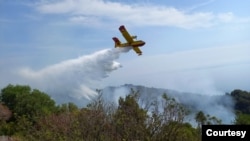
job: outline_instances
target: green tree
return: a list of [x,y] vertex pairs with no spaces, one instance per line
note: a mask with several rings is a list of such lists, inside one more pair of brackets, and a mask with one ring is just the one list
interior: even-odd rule
[[184,119],[187,114],[188,116],[188,111],[184,106],[179,103],[173,98],[169,97],[165,92],[162,96],[162,101],[157,102],[156,100],[153,104],[153,109],[151,118],[149,121],[150,128],[151,140],[159,140],[172,141],[176,141],[178,140],[177,136],[182,136],[182,134],[180,134],[182,130],[181,130],[184,123]]
[[2,89],[0,97],[1,102],[5,104],[13,113],[13,119],[15,120],[20,116],[24,116],[28,118],[28,119],[32,121],[36,121],[37,118],[51,113],[55,111],[56,109],[55,102],[46,94],[36,89],[32,90],[29,86],[15,85],[17,86],[12,85],[8,85],[8,86]]
[[101,92],[99,90],[99,96],[95,99],[89,104],[88,104],[86,108],[82,108],[80,112],[77,117],[77,120],[78,124],[73,124],[79,126],[79,130],[74,133],[79,133],[80,131],[80,137],[83,137],[84,140],[97,140],[102,141],[115,140],[114,126],[112,126],[113,119],[112,117],[115,111],[115,109],[113,103],[108,103],[103,100]]
[[180,129],[179,127],[178,133],[176,137],[176,141],[201,141],[201,136],[197,133],[197,129],[193,128],[189,123],[183,123],[185,124],[181,124]]
[[55,105],[55,102],[46,94],[36,89],[32,90],[29,86],[25,85],[24,86],[20,85],[8,85],[8,86],[2,89],[0,96],[0,101],[9,108],[12,113],[12,117],[7,121],[6,125],[2,128],[1,129],[5,130],[6,134],[11,135],[17,135],[24,138],[28,135],[33,132],[34,127],[39,119],[52,113],[57,109]]
[[117,110],[114,115],[114,122],[116,130],[119,140],[124,140],[128,141],[135,140],[146,140],[148,135],[147,132],[146,123],[147,115],[146,111],[139,107],[139,105],[137,101],[138,96],[138,92],[131,90],[131,94],[128,95],[124,98],[120,98],[119,100],[119,104]]
[[77,106],[78,105],[73,104],[75,103],[70,102],[68,103],[64,103],[58,106],[58,112],[60,113],[69,112],[69,113],[73,112],[77,112],[79,110]]
[[221,120],[214,116],[208,115],[210,114],[205,115],[202,111],[200,111],[196,114],[195,119],[198,124],[198,128],[201,129],[201,126],[205,124],[209,125],[214,124],[221,124],[222,122]]
[[250,114],[246,114],[238,112],[236,115],[235,119],[234,124],[239,125],[250,125]]
[[196,113],[195,119],[197,123],[197,125],[198,127],[196,128],[201,129],[201,125],[202,127],[203,123],[204,125],[207,120],[207,117],[205,115],[202,111],[200,111]]
[[235,102],[235,110],[241,112],[245,114],[250,114],[250,92],[245,91],[237,89],[235,89],[235,90],[231,92],[231,96],[234,98]]
[[112,104],[105,103],[100,94],[97,98],[92,101],[85,107],[81,109],[76,108],[74,104],[70,103],[66,104],[61,104],[59,112],[50,115],[40,119],[37,125],[37,130],[34,131],[33,136],[29,139],[34,138],[38,141],[51,140],[58,140],[63,141],[74,140],[78,141],[91,140],[89,141],[96,140],[103,141],[116,140],[113,126],[111,125],[112,121],[112,115],[114,111]]

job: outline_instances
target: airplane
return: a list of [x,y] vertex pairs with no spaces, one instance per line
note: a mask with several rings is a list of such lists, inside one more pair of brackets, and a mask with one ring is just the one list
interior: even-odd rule
[[111,38],[114,40],[115,44],[115,48],[118,47],[132,47],[135,52],[139,55],[142,55],[142,53],[140,49],[138,48],[140,47],[146,44],[145,43],[145,42],[141,40],[133,40],[137,38],[137,36],[131,36],[126,29],[124,25],[121,25],[119,28],[120,31],[123,36],[126,40],[127,42],[125,43],[121,43],[119,39],[116,37]]

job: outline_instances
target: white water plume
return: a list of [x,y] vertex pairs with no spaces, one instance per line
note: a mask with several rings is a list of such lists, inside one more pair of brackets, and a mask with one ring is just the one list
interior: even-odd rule
[[127,52],[132,48],[115,48],[111,49],[107,49],[99,51],[89,55],[79,57],[79,58],[64,61],[60,63],[49,66],[37,71],[27,68],[20,70],[20,74],[26,82],[33,87],[37,88],[44,91],[50,95],[58,103],[73,102],[78,105],[82,105],[86,104],[86,100],[89,100],[97,95],[96,89],[98,89],[98,83],[103,79],[107,77],[113,71],[121,67],[121,63],[114,61],[119,58],[119,57],[122,52]]

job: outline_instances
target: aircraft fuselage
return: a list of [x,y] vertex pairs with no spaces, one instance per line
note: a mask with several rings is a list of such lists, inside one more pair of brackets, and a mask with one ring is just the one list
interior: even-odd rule
[[136,46],[140,47],[146,44],[145,43],[145,42],[141,40],[137,40],[139,41],[135,41],[131,43],[122,43],[119,45],[118,46],[122,47],[133,46],[131,47]]

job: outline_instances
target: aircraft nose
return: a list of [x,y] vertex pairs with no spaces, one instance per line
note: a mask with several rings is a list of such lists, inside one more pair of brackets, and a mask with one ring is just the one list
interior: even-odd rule
[[144,43],[146,42],[142,41],[142,46],[146,44]]
[[140,40],[138,41],[136,41],[131,44],[133,46],[142,46],[146,43],[144,41]]

